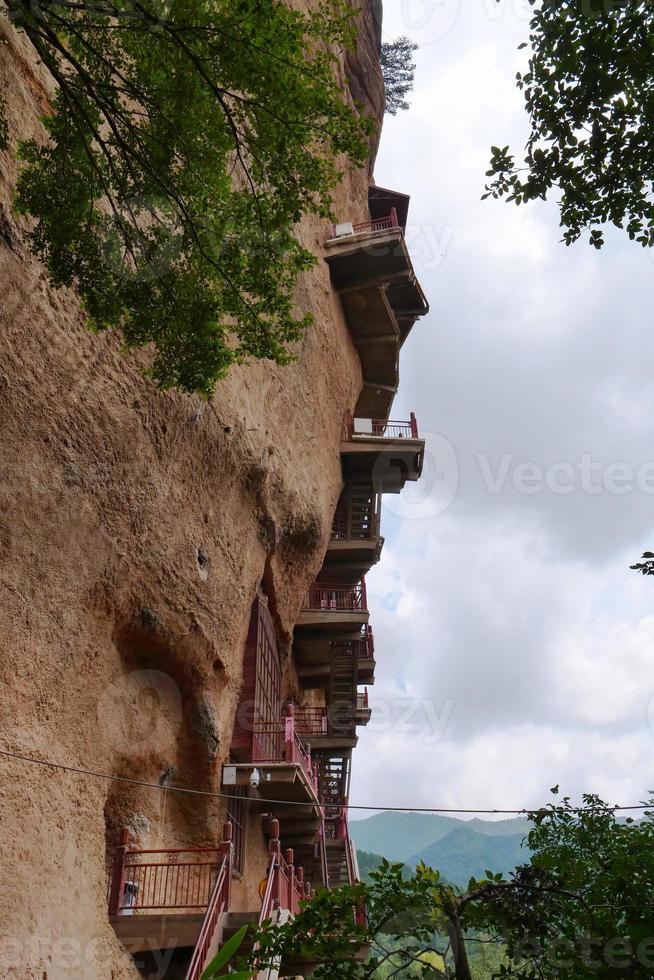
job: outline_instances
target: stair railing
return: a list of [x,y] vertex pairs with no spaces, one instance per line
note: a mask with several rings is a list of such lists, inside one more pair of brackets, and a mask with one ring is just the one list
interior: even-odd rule
[[210,959],[217,951],[220,941],[224,915],[228,911],[230,902],[233,856],[233,830],[231,822],[226,822],[223,829],[223,840],[220,848],[222,860],[201,930],[186,975],[186,980],[198,980]]
[[294,862],[294,851],[288,848],[282,855],[281,846],[279,821],[274,818],[271,822],[271,837],[269,845],[269,862],[266,888],[264,893],[259,921],[260,926],[272,918],[276,911],[287,911],[296,916],[300,910],[300,902],[311,899],[312,891],[310,883],[304,881],[304,869],[300,867],[296,869]]

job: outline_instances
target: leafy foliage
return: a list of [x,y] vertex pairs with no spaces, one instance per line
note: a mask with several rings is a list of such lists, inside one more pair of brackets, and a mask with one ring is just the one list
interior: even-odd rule
[[644,575],[654,575],[654,553],[648,551],[643,554],[641,562],[630,566],[630,569],[639,572]]
[[523,167],[507,147],[494,147],[488,176],[493,178],[483,197],[505,198],[518,204],[540,198],[544,200],[556,189],[560,197],[560,214],[566,245],[575,241],[587,230],[590,242],[598,250],[604,243],[602,226],[611,222],[645,247],[654,245],[654,74],[652,70],[652,50],[654,42],[654,4],[644,0],[528,0],[534,8],[529,39],[532,51],[527,72],[517,74],[518,89],[523,90],[531,127]]
[[[225,975],[225,971],[229,964],[233,961],[244,941],[249,927],[245,925],[240,929],[225,943],[203,971],[200,980],[216,980],[220,977]],[[234,980],[252,980],[254,974],[251,970],[239,971],[230,971],[229,976]]]
[[14,24],[26,34],[59,86],[52,113],[44,121],[49,139],[24,143],[20,150],[23,166],[17,189],[17,209],[36,218],[32,247],[46,262],[53,282],[77,287],[95,329],[120,328],[127,347],[154,346],[151,375],[162,388],[174,386],[209,396],[230,365],[250,357],[289,361],[288,345],[299,338],[311,319],[295,315],[293,298],[298,276],[315,261],[295,235],[294,227],[304,214],[330,215],[332,192],[341,175],[337,158],[364,163],[372,121],[353,110],[339,86],[336,47],[351,43],[352,21],[345,0],[325,0],[308,14],[291,8],[282,0],[169,0],[81,0],[77,3],[32,4],[29,0],[6,0]]
[[392,42],[386,42],[382,44],[381,55],[381,63],[385,86],[386,102],[386,112],[391,115],[396,115],[398,111],[408,110],[410,106],[406,96],[413,91],[416,65],[413,58],[413,54],[419,46],[403,36]]
[[[436,871],[421,863],[409,879],[402,876],[402,865],[385,862],[370,874],[370,883],[335,892],[323,892],[291,923],[269,938],[268,950],[290,962],[318,961],[317,980],[383,980],[387,977],[471,980],[514,977],[523,980],[608,980],[618,975],[643,980],[654,974],[654,914],[654,814],[647,814],[641,822],[617,820],[615,812],[596,796],[586,796],[582,808],[576,808],[566,799],[531,814],[532,828],[526,839],[533,856],[508,877],[487,870],[482,880],[471,879],[465,890],[446,883]],[[354,909],[366,905],[366,925],[355,925]],[[363,945],[371,950],[367,962],[357,955]]]

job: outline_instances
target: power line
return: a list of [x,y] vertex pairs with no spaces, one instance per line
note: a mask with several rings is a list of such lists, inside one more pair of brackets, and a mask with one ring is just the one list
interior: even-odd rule
[[[232,799],[229,794],[187,787],[164,785],[130,777],[115,775],[41,759],[23,754],[0,749],[0,756],[44,767],[99,779],[124,783],[164,791],[220,799]],[[534,807],[518,809],[458,808],[432,807],[404,807],[360,805],[344,804],[345,809],[358,811],[439,814],[494,815],[524,816],[534,812],[546,811],[548,807]],[[653,809],[652,803],[626,806],[585,807],[575,808],[577,812],[640,812]],[[258,802],[291,806],[307,806],[304,802],[257,797]],[[323,807],[331,804],[322,802]]]

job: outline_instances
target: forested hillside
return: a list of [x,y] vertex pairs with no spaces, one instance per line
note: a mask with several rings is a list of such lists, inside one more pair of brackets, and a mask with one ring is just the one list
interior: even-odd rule
[[508,872],[528,857],[522,845],[530,824],[525,818],[493,822],[480,820],[466,821],[432,815],[387,813],[351,823],[351,832],[359,850],[359,860],[362,877],[367,880],[371,870],[381,862],[382,856],[390,860],[404,863],[412,871],[421,860],[439,870],[448,881],[464,886],[472,876],[482,877],[487,869],[497,872]]

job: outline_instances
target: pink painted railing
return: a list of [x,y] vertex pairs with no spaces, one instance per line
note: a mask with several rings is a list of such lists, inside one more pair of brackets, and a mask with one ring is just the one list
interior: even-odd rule
[[[395,228],[400,227],[397,214],[397,210],[393,208],[390,214],[381,218],[373,219],[365,222],[353,223],[353,235],[366,234],[375,234]],[[337,237],[337,225],[332,225],[332,237]]]
[[[327,825],[324,816],[322,817],[319,832],[319,847],[323,886],[328,889],[330,886],[329,873],[326,842],[327,836]],[[322,811],[324,815],[325,810]]]
[[368,690],[367,688],[362,692],[357,693],[357,704],[356,706],[358,711],[365,710],[369,709],[369,697]]
[[325,611],[367,611],[367,597],[365,579],[361,579],[361,581],[353,586],[343,586],[328,584],[315,583],[311,587],[306,602],[306,609]]
[[372,627],[369,625],[365,625],[362,629],[362,639],[354,642],[358,644],[357,651],[359,660],[374,660],[374,637]]
[[326,708],[295,707],[295,715],[297,731],[299,735],[308,736],[319,736],[328,734],[328,714]]
[[350,441],[355,438],[383,438],[392,440],[409,439],[419,439],[418,427],[415,414],[411,413],[409,421],[397,421],[364,419],[365,424],[357,428],[357,423],[352,413],[346,413],[344,421],[343,437],[344,441]]
[[268,868],[266,889],[263,897],[259,923],[261,925],[270,920],[277,910],[286,910],[296,916],[300,910],[300,903],[312,899],[313,891],[309,882],[305,882],[303,867],[295,868],[293,849],[288,849],[282,855],[278,820],[272,820],[271,825],[271,837],[269,847],[270,858]]
[[312,764],[311,751],[300,739],[296,723],[293,705],[287,705],[285,718],[279,721],[257,722],[253,725],[252,763],[276,763],[283,762],[300,765],[314,791],[318,794],[318,775],[316,767]]
[[331,647],[333,653],[337,656],[344,656],[349,655],[355,658],[359,661],[374,661],[374,637],[371,625],[363,625],[361,632],[361,639],[357,640],[339,641],[332,642]]
[[224,825],[222,849],[223,857],[202,927],[186,975],[186,980],[199,980],[210,959],[217,951],[220,938],[223,916],[229,909],[233,859],[232,826],[229,822]]
[[165,909],[178,911],[207,908],[225,855],[224,844],[217,848],[202,848],[155,850],[139,850],[130,848],[129,843],[130,838],[129,831],[123,830],[120,844],[116,850],[113,870],[109,886],[109,912],[113,915],[160,911]]
[[331,535],[332,539],[337,540],[348,540],[348,516],[346,508],[338,508],[334,515],[332,524]]

